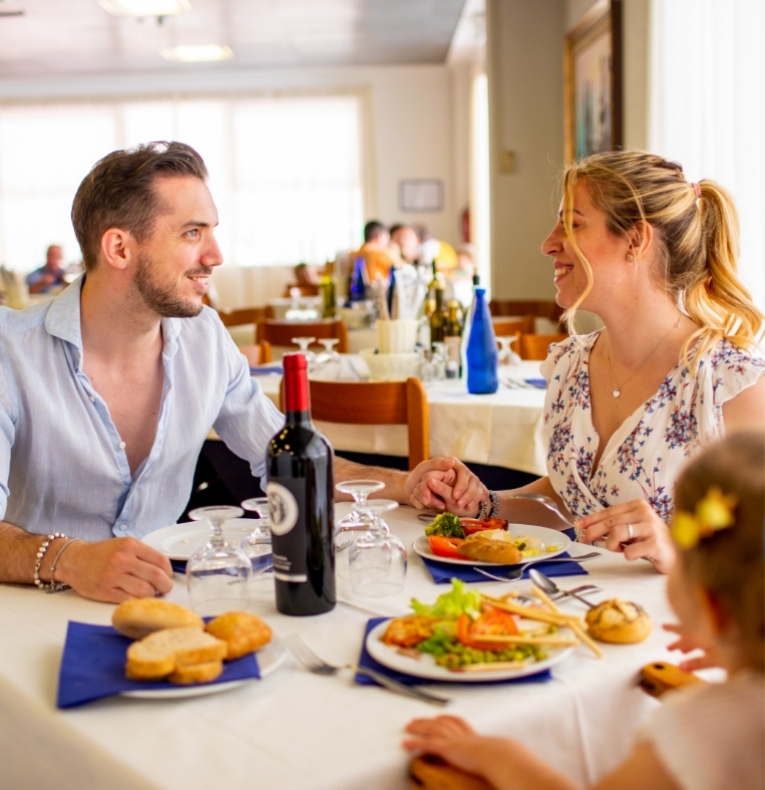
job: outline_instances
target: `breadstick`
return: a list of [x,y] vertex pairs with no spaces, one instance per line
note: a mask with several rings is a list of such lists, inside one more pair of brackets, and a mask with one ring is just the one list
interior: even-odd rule
[[[602,658],[604,655],[600,649],[586,633],[580,623],[576,622],[567,623],[571,629],[582,642],[589,647],[598,658]],[[533,594],[540,598],[554,613],[560,613],[560,611],[554,602],[541,590],[537,587],[533,585],[532,590]]]
[[525,668],[529,663],[525,661],[511,661],[509,662],[491,662],[472,664],[466,665],[452,671],[456,672],[483,672],[499,670],[511,670]]
[[555,636],[548,636],[532,637],[520,635],[481,634],[474,637],[477,642],[494,642],[498,644],[505,644],[509,645],[520,644],[542,645],[559,646],[572,646],[578,644],[578,640],[570,638]]
[[496,608],[514,614],[518,615],[527,619],[536,620],[556,625],[566,626],[573,622],[580,622],[580,618],[559,612],[549,612],[493,598],[482,594],[482,598]]

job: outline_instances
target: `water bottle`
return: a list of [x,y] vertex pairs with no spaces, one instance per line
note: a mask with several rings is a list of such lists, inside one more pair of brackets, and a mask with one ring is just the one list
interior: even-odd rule
[[366,300],[369,283],[365,262],[363,257],[360,256],[356,258],[351,278],[349,292],[349,301],[352,303]]
[[472,312],[472,317],[466,355],[467,359],[467,385],[469,393],[478,394],[490,394],[497,391],[499,383],[497,372],[497,363],[498,359],[497,348],[491,317],[485,297],[485,288],[476,288]]

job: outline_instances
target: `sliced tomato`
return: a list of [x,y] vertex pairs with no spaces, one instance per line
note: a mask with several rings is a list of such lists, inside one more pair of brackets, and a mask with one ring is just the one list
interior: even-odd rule
[[513,615],[494,608],[488,608],[477,620],[473,621],[466,615],[461,615],[457,623],[457,634],[459,641],[469,647],[481,650],[499,651],[505,649],[506,645],[481,639],[481,636],[493,635],[514,636],[519,634],[517,624]]
[[430,550],[437,556],[456,559],[466,559],[458,553],[457,548],[464,540],[460,538],[454,538],[436,535],[428,535]]
[[495,518],[488,518],[483,520],[471,519],[460,519],[460,523],[467,535],[486,530],[495,529],[506,529],[508,523],[506,520]]

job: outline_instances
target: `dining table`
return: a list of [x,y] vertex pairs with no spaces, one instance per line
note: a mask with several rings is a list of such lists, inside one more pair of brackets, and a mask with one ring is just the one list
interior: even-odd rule
[[[28,788],[139,790],[192,790],[199,788],[310,790],[406,789],[409,756],[400,746],[405,725],[414,718],[445,711],[465,718],[480,731],[518,739],[549,763],[580,782],[592,782],[619,763],[629,751],[634,728],[660,704],[637,686],[639,669],[650,662],[678,660],[666,648],[673,637],[660,627],[673,619],[665,597],[665,579],[647,562],[627,562],[621,554],[605,551],[580,566],[579,574],[556,579],[564,588],[589,583],[601,588],[591,601],[617,597],[639,603],[653,620],[653,630],[644,642],[629,645],[601,644],[602,659],[580,644],[551,669],[549,677],[485,683],[436,682],[427,686],[452,700],[444,710],[357,680],[351,670],[327,677],[309,673],[283,645],[294,632],[325,660],[345,665],[358,660],[370,619],[407,614],[412,597],[429,604],[450,585],[436,584],[423,559],[412,547],[425,528],[415,508],[402,506],[386,515],[387,524],[408,546],[408,567],[403,591],[387,597],[363,597],[355,593],[348,580],[347,549],[337,552],[338,603],[330,613],[308,617],[289,617],[276,611],[272,587],[248,605],[274,629],[271,650],[278,655],[265,675],[209,694],[211,686],[179,695],[111,696],[66,709],[56,707],[60,667],[70,622],[109,626],[115,605],[83,599],[71,590],[49,595],[30,585],[0,585],[0,786],[13,790]],[[468,586],[494,596],[516,591],[530,595],[530,581],[497,582],[487,579]],[[187,604],[184,575],[176,573],[168,600]],[[584,615],[584,604],[566,600],[558,604],[567,614]],[[349,512],[349,503],[335,505],[336,521]],[[574,543],[567,549],[574,556],[593,548]]]
[[[545,383],[539,371],[540,362],[522,361],[513,365],[500,365],[499,370],[499,388],[494,394],[469,394],[465,378],[429,381],[425,383],[429,414],[430,457],[455,456],[465,462],[501,467],[540,476],[546,475],[547,444],[543,429]],[[349,425],[316,421],[317,425],[337,450],[378,455],[406,456],[407,430],[405,425]],[[278,407],[281,376],[278,364],[251,369],[265,393]],[[347,355],[355,369],[363,372],[363,359],[355,355]],[[322,371],[308,372],[311,377],[322,378]]]

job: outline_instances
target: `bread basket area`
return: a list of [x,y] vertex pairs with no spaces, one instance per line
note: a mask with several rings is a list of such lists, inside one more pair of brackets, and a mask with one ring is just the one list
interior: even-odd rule
[[369,368],[372,380],[379,381],[403,381],[411,377],[417,377],[419,368],[419,357],[417,353],[391,353],[385,354],[375,353],[375,349],[363,349],[359,353]]

